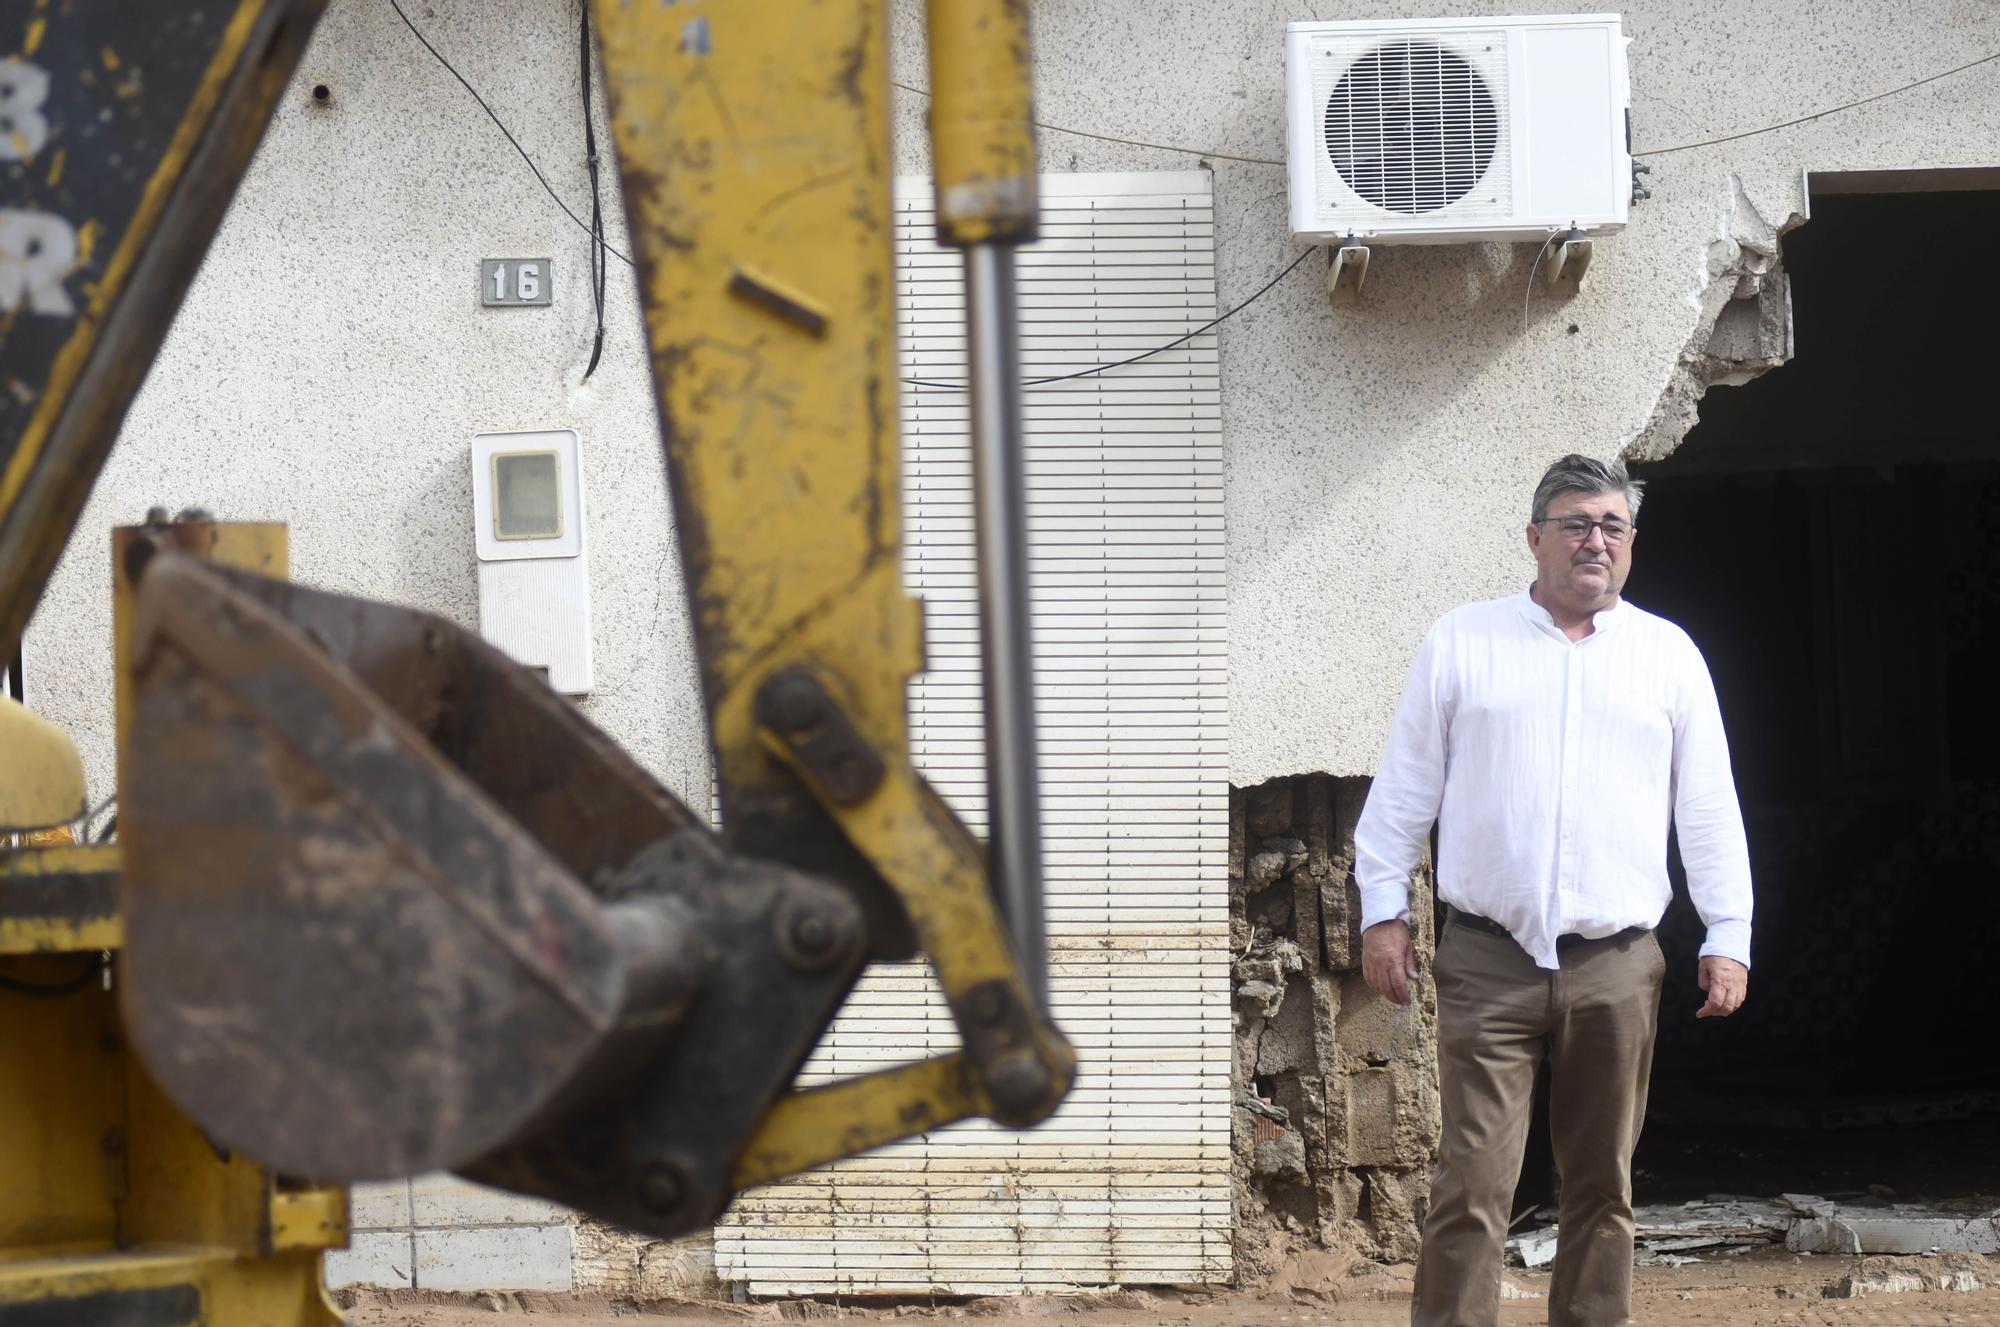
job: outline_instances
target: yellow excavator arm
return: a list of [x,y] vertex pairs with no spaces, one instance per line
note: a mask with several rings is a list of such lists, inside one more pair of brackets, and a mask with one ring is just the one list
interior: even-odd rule
[[[168,1322],[321,1322],[317,1252],[345,1239],[344,1182],[447,1168],[666,1237],[710,1223],[738,1190],[972,1116],[1028,1128],[1056,1110],[1075,1075],[1072,1049],[1046,1014],[1012,255],[1037,217],[1025,6],[1018,0],[930,0],[937,226],[965,254],[993,834],[978,842],[915,769],[905,723],[906,684],[923,663],[920,606],[902,589],[886,8],[882,0],[639,6],[597,0],[592,15],[601,43],[723,810],[716,832],[530,672],[443,619],[289,583],[283,527],[158,519],[118,531],[114,547],[119,811],[115,844],[0,851],[0,1307],[91,1300]],[[0,393],[0,659],[11,655],[324,0],[246,0],[214,9],[4,0],[7,193],[0,231],[0,346],[12,392]],[[803,1092],[793,1081],[867,962],[919,953],[933,966],[962,1038],[959,1052]],[[0,767],[0,812],[77,815],[75,766],[41,755]],[[118,95],[87,73],[107,46],[147,62],[144,86]],[[0,735],[25,752],[59,748],[17,711],[0,711]],[[102,134],[63,132],[108,105]]]

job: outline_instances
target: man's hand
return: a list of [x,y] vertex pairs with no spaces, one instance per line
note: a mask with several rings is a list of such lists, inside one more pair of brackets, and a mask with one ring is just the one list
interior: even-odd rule
[[1746,998],[1749,969],[1742,964],[1726,957],[1711,955],[1700,960],[1698,984],[1707,995],[1707,1001],[1697,1014],[1698,1018],[1727,1017],[1740,1008]]
[[1406,1005],[1412,1000],[1412,985],[1418,975],[1409,928],[1402,920],[1394,920],[1370,926],[1363,934],[1363,973],[1367,984],[1379,994],[1399,1005]]

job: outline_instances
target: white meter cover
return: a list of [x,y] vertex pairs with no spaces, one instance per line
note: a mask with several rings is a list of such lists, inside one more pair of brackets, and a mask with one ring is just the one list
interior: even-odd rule
[[583,519],[578,441],[573,430],[476,434],[473,444],[473,494],[477,555],[483,561],[575,557],[581,552]]

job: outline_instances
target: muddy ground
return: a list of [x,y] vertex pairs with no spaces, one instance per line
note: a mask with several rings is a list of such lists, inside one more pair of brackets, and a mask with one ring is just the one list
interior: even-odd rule
[[[1122,1292],[1084,1297],[858,1306],[808,1301],[721,1305],[618,1301],[592,1296],[515,1295],[438,1296],[396,1291],[363,1294],[349,1308],[350,1327],[495,1327],[497,1315],[542,1319],[551,1327],[597,1327],[608,1323],[741,1324],[829,1319],[933,1319],[998,1318],[1011,1327],[1389,1327],[1408,1323],[1409,1268],[1325,1264],[1296,1266],[1263,1293]],[[1637,1324],[1732,1324],[1736,1327],[1845,1327],[1929,1327],[1947,1324],[2000,1324],[2000,1258],[1866,1260],[1843,1257],[1802,1257],[1775,1250],[1679,1267],[1641,1267],[1636,1274],[1633,1321]],[[1546,1322],[1548,1273],[1510,1271],[1502,1324]],[[1943,1289],[1938,1282],[1981,1285],[1976,1289]],[[1859,1297],[1838,1298],[1860,1281]],[[1929,1281],[1936,1289],[1910,1288]]]

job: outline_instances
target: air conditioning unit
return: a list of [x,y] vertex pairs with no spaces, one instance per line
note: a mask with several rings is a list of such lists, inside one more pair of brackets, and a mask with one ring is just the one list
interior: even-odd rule
[[1543,240],[1555,230],[1603,233],[1624,225],[1632,188],[1625,40],[1617,14],[1376,22],[1300,22],[1287,28],[1290,219],[1296,237],[1317,242],[1447,242]]

